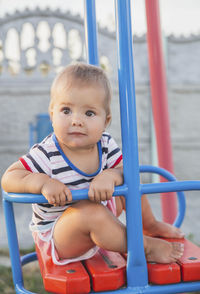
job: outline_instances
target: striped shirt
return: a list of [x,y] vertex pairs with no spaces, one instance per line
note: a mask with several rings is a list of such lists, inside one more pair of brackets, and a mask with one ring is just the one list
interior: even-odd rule
[[[32,172],[40,173],[44,173],[52,178],[60,181],[66,185],[70,190],[81,189],[88,189],[90,183],[97,174],[106,169],[113,168],[119,164],[122,159],[121,151],[112,137],[106,132],[104,132],[100,141],[97,143],[99,156],[99,166],[96,172],[92,174],[87,174],[80,170],[69,160],[62,150],[56,138],[55,134],[51,134],[44,139],[41,143],[34,145],[28,153],[20,158],[20,160],[26,169]],[[51,229],[55,221],[71,203],[63,206],[54,206],[50,204],[32,204],[33,211],[32,220],[30,226],[31,231],[45,232]]]

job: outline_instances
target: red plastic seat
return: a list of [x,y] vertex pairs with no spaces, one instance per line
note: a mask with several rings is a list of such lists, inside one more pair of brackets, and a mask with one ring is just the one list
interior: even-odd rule
[[95,292],[98,291],[105,291],[114,290],[119,288],[126,284],[126,260],[118,253],[109,251],[101,250],[95,255],[95,256],[90,259],[89,259],[84,262],[90,275],[92,283],[93,289]]
[[[38,247],[36,249],[45,289],[50,292],[62,294],[82,294],[92,292],[115,290],[126,285],[126,258],[118,253],[103,250],[99,250],[94,257],[86,261],[73,263],[66,265],[60,266],[53,264],[50,254],[50,252],[45,253],[44,245],[39,243]],[[149,283],[162,285],[165,284],[169,284],[178,283],[182,281],[193,281],[200,280],[200,247],[185,239],[165,239],[169,241],[183,242],[185,247],[184,254],[179,263],[165,264],[148,263],[148,271]]]

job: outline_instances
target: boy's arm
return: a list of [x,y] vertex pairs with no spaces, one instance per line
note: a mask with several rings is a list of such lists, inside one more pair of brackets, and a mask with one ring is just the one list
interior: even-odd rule
[[31,193],[40,194],[41,192],[42,186],[49,180],[49,176],[45,174],[37,173],[33,173],[25,169],[25,168],[20,161],[16,161],[18,162],[13,163],[6,171],[3,176],[1,181],[2,187],[6,192],[23,193]]
[[43,173],[34,173],[27,170],[25,168],[20,161],[18,161],[11,165],[6,171],[3,176],[1,181],[2,187],[6,192],[23,193],[43,194],[50,204],[59,205],[64,205],[68,199],[69,202],[72,201],[72,197],[71,192],[64,184],[57,180],[51,178],[47,175]]

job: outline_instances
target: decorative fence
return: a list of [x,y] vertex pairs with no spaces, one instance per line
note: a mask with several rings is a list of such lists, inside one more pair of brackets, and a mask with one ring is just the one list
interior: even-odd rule
[[[79,15],[75,16],[69,13],[63,13],[59,10],[53,11],[36,9],[32,11],[28,9],[22,12],[17,12],[0,19],[0,106],[0,177],[8,165],[15,160],[28,149],[28,123],[34,120],[35,115],[41,112],[47,112],[49,99],[49,91],[52,80],[61,67],[74,61],[85,61],[84,34],[83,21]],[[170,35],[165,41],[167,55],[166,57],[169,95],[169,103],[172,141],[175,169],[175,173],[178,179],[199,179],[200,161],[200,120],[199,116],[200,102],[200,36],[194,36],[183,38],[176,38]],[[134,36],[134,57],[136,88],[140,160],[141,164],[150,164],[152,160],[151,143],[152,139],[151,124],[151,106],[149,84],[148,62],[146,40],[145,36],[140,37]],[[120,144],[120,117],[119,113],[116,63],[116,44],[115,35],[107,30],[99,28],[99,53],[101,66],[106,70],[110,78],[113,90],[113,99],[112,104],[113,116],[110,131]],[[148,176],[144,176],[144,181],[149,180]]]

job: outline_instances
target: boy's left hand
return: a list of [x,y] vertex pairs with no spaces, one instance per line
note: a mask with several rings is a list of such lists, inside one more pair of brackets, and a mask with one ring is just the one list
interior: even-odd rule
[[123,178],[124,177],[119,174],[119,170],[118,170],[114,168],[112,169],[108,169],[97,175],[92,181],[89,188],[88,195],[90,200],[95,202],[99,202],[111,199],[116,185],[119,185],[123,183]]

